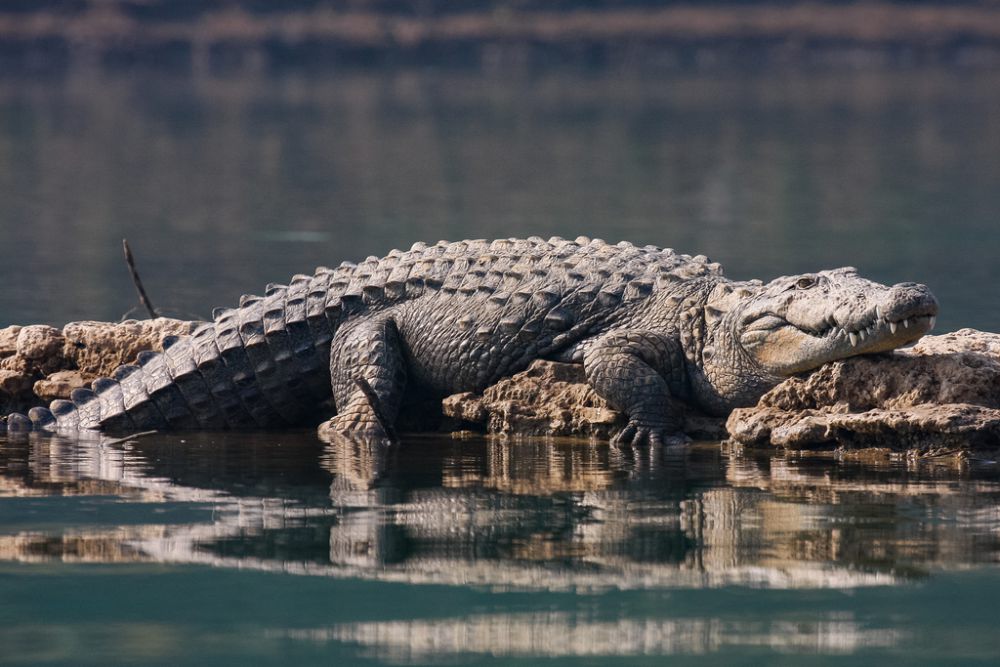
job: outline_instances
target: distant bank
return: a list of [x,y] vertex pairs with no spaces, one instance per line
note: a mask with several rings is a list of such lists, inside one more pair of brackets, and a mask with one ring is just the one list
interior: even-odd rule
[[709,68],[719,66],[900,66],[930,64],[1000,67],[1000,3],[994,0],[937,2],[792,2],[715,1],[678,3],[641,0],[239,0],[5,0],[0,3],[0,74],[58,73],[79,68],[152,68],[214,73],[348,67],[436,65],[500,69],[555,65],[642,68]]

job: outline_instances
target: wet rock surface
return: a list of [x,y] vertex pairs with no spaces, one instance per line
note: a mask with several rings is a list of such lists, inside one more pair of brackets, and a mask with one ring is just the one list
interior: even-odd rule
[[997,449],[1000,445],[1000,335],[967,329],[939,336],[925,337],[913,347],[889,355],[862,357],[832,363],[805,377],[789,379],[766,394],[755,407],[735,410],[726,421],[731,440],[745,446],[796,449],[835,447],[847,449],[882,448],[897,451],[935,452],[944,449]]
[[111,374],[118,366],[133,362],[141,351],[162,350],[165,337],[190,334],[201,323],[165,318],[141,321],[131,320],[119,323],[97,322],[72,322],[59,329],[44,325],[12,326],[0,330],[0,414],[23,412],[36,405],[44,405],[57,398],[68,398],[73,389],[89,386],[94,379]]

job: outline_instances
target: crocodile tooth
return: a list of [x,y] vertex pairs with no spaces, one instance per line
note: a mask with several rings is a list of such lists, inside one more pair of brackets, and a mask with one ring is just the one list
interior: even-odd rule
[[895,334],[897,330],[898,326],[896,322],[889,322],[889,327],[892,334]]
[[858,337],[856,333],[850,331],[849,336],[852,347],[856,347],[858,342]]
[[867,329],[859,329],[857,333],[858,337],[863,341],[866,339],[867,335]]
[[929,326],[932,330],[936,323],[936,316],[931,316],[929,320]]
[[881,319],[882,316],[880,308],[877,304],[875,307],[875,311],[876,319]]
[[909,319],[904,319],[902,322],[903,327],[905,328],[909,328]]

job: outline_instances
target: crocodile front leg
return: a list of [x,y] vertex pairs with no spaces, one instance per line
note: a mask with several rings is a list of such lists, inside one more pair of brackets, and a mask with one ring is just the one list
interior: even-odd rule
[[328,439],[337,435],[369,440],[389,440],[393,434],[393,426],[397,417],[406,382],[406,366],[398,330],[393,320],[386,318],[374,321],[359,321],[340,329],[332,341],[331,364],[331,379],[337,415],[319,427],[320,435]]
[[584,356],[584,365],[588,381],[595,391],[613,407],[625,413],[629,420],[628,425],[612,439],[613,446],[639,445],[683,444],[689,440],[681,431],[681,407],[675,403],[674,396],[684,391],[686,378],[682,348],[679,340],[643,330],[621,330],[608,333],[588,347]]

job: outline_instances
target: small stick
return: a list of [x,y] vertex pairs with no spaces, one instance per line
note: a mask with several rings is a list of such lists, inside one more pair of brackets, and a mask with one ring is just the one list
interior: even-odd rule
[[156,434],[159,432],[155,430],[150,430],[152,431],[137,432],[124,437],[102,442],[101,445],[105,447],[121,444],[143,437]]
[[156,319],[159,316],[149,299],[145,291],[142,283],[135,266],[134,258],[127,240],[123,238],[122,241],[125,258],[131,277],[139,297],[141,303],[145,308],[149,314],[150,318]]

